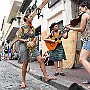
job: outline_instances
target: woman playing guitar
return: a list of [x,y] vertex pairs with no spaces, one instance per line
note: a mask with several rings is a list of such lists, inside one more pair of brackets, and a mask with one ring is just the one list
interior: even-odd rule
[[[59,27],[58,23],[53,23],[51,26],[52,30],[50,34],[49,32],[45,38],[45,40],[44,40],[47,46],[50,51],[50,60],[54,61],[55,69],[56,70],[54,75],[56,76],[59,75],[58,66],[58,62],[59,60],[60,70],[60,75],[64,76],[66,75],[62,72],[63,66],[63,59],[66,60],[66,58],[64,50],[62,43],[61,38],[57,38],[61,35],[61,31],[60,33],[58,29],[60,28]],[[69,38],[68,37],[68,32],[65,33],[61,36],[65,39]],[[53,46],[57,45],[56,46],[56,47]],[[56,43],[58,44],[55,44]]]

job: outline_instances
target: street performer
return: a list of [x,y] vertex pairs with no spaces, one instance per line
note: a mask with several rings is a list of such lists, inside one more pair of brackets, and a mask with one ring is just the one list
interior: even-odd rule
[[[20,43],[20,53],[19,62],[22,62],[22,79],[21,88],[25,88],[26,86],[26,80],[25,79],[26,75],[27,67],[29,60],[29,51],[32,52],[40,64],[40,67],[42,71],[46,82],[50,80],[52,80],[56,79],[56,78],[48,76],[46,72],[46,68],[44,62],[44,61],[39,52],[36,48],[36,40],[38,39],[35,38],[34,27],[32,26],[32,22],[33,18],[30,13],[26,13],[24,17],[24,20],[25,24],[23,25],[22,26],[19,31],[18,35],[18,39]],[[29,47],[31,44],[31,49],[30,47],[28,48],[27,44],[29,41]],[[32,38],[32,42],[31,40]],[[31,50],[28,50],[29,49]]]
[[[88,72],[90,75],[90,64],[87,60],[89,56],[90,58],[90,2],[86,1],[85,1],[81,3],[79,7],[80,12],[84,12],[84,13],[81,18],[81,22],[80,27],[74,28],[76,27],[67,26],[65,27],[71,30],[81,32],[81,39],[83,43],[82,48],[80,55],[79,61],[80,61]],[[87,83],[90,84],[90,80],[85,81],[87,82],[83,82],[83,83]],[[88,88],[90,88],[89,86]]]
[[[66,57],[64,49],[62,44],[61,37],[63,37],[65,39],[69,38],[68,37],[68,31],[67,33],[68,29],[66,32],[66,33],[61,34],[61,30],[60,32],[58,23],[52,23],[50,27],[51,29],[51,33],[48,33],[44,40],[46,44],[46,45],[50,50],[50,60],[53,61],[54,61],[55,69],[55,75],[54,73],[55,76],[59,75],[58,66],[58,62],[59,60],[60,70],[60,74],[61,76],[65,76],[66,75],[62,72],[63,68],[63,60],[66,60]],[[62,36],[59,38],[57,37]]]

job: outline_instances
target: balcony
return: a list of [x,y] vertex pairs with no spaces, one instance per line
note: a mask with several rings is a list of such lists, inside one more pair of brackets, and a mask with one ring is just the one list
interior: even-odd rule
[[12,39],[16,36],[16,32],[17,32],[20,26],[18,22],[19,21],[13,21],[13,22],[9,28],[8,32],[7,33],[6,39],[12,41]]
[[18,1],[14,1],[11,8],[10,13],[8,17],[7,23],[9,23],[11,19],[12,18],[16,16],[20,7],[20,6],[22,2]]

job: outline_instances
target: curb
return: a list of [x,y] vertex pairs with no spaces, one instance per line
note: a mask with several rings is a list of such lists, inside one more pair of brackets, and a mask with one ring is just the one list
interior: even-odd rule
[[[69,86],[73,83],[75,82],[66,81],[68,80],[64,80],[61,78],[56,79],[58,80],[52,80],[47,82],[47,83],[48,84],[58,89],[59,90],[68,90]],[[45,83],[46,83],[44,80],[44,77],[36,73],[28,72],[27,71],[28,74],[41,81]],[[18,65],[11,63],[13,62],[5,61],[8,63],[20,69],[22,68]],[[83,86],[83,88],[85,88],[87,90],[87,88]]]

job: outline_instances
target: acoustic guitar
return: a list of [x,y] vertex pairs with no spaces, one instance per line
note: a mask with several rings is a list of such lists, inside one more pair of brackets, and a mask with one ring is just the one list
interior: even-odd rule
[[[48,39],[55,40],[55,42],[47,41],[45,41],[45,43],[48,49],[50,50],[54,50],[58,44],[59,43],[61,42],[61,37],[62,39],[63,34],[67,32],[65,29],[65,27],[61,30],[62,32],[60,35],[56,34],[55,37],[50,38]],[[71,20],[70,19],[70,24],[67,24],[72,26],[75,27],[77,25],[79,25],[77,24],[81,22],[81,18],[84,13],[85,12],[80,12],[77,18],[75,18]]]
[[51,38],[48,39],[55,40],[55,42],[49,41],[45,41],[45,44],[49,50],[55,50],[55,49],[60,42],[61,44],[61,39],[63,35],[63,34],[67,32],[66,30],[63,30],[60,35],[58,34],[53,34],[55,35]]

